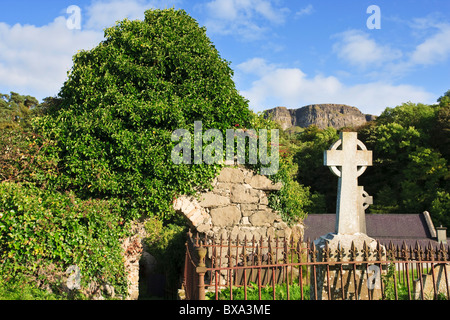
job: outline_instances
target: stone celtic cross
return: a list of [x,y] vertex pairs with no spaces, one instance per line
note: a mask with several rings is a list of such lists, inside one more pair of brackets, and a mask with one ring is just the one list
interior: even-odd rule
[[[356,132],[340,132],[340,139],[331,146],[330,149],[324,152],[324,165],[329,166],[331,171],[339,177],[338,182],[338,189],[336,211],[336,219],[335,234],[348,234],[365,233],[365,222],[361,213],[360,205],[367,204],[367,200],[362,203],[362,191],[358,184],[357,178],[365,171],[367,167],[372,165],[372,151],[368,151],[364,144],[358,140]],[[362,209],[362,215],[364,215],[364,211]]]

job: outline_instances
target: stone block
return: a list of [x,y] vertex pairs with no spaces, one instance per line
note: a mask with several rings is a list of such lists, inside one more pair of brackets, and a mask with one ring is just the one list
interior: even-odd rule
[[277,214],[270,210],[263,210],[261,211],[256,211],[253,215],[249,217],[249,219],[252,225],[257,226],[271,226],[277,218]]
[[259,203],[262,205],[268,205],[269,203],[269,201],[267,196],[263,191],[260,195]]
[[303,238],[304,232],[304,226],[300,223],[296,223],[298,224],[291,225],[291,236],[294,241],[295,242],[299,241]]
[[214,191],[215,192],[221,194],[223,194],[229,192],[230,192],[231,188],[233,185],[233,183],[225,182],[218,182],[215,184]]
[[267,230],[267,237],[270,237],[272,239],[276,237],[276,230],[275,228],[271,226],[272,227],[268,227]]
[[258,203],[259,201],[259,197],[253,193],[251,188],[247,188],[243,185],[239,184],[237,184],[232,187],[231,192],[231,201],[235,203],[240,203],[244,204],[249,203]]
[[259,175],[255,175],[245,181],[253,188],[260,190],[280,190],[283,186],[281,182],[275,183],[273,183],[270,179],[265,176]]
[[197,231],[201,233],[205,233],[209,231],[210,231],[211,227],[211,225],[207,223],[204,223],[198,226],[197,227]]
[[230,198],[225,196],[219,195],[216,194],[212,192],[208,192],[201,195],[199,199],[200,200],[199,204],[203,207],[207,208],[210,207],[214,207],[225,206],[230,204]]
[[227,206],[225,207],[215,208],[211,209],[211,214],[212,224],[219,227],[233,226],[239,223],[241,219],[241,213],[237,206]]
[[195,217],[201,215],[201,211],[200,208],[195,208],[195,207],[186,214],[185,215],[188,219],[192,221]]
[[241,209],[242,216],[247,217],[248,217],[254,214],[258,209],[258,205],[256,204],[242,204],[240,205]]
[[286,227],[281,229],[279,227],[276,231],[276,237],[283,238],[287,238],[287,239],[291,237],[292,232],[290,228]]
[[232,240],[236,240],[237,236],[238,237],[240,233],[240,228],[238,226],[234,226],[232,230],[231,231],[230,235]]
[[218,183],[219,182],[243,183],[244,181],[244,176],[243,172],[239,169],[238,168],[224,167],[217,178]]
[[208,216],[204,214],[203,214],[201,210],[193,210],[195,211],[194,216],[193,214],[190,218],[190,222],[191,221],[194,227],[200,226],[199,225],[204,223],[208,218]]
[[190,202],[188,198],[184,196],[178,198],[174,201],[173,206],[174,210],[178,211],[182,211],[182,208],[185,208]]
[[243,216],[240,224],[243,225],[248,225],[250,224],[248,216]]
[[274,227],[277,229],[284,229],[288,228],[287,224],[285,222],[281,221],[282,222],[276,222],[274,223]]
[[181,200],[181,203],[178,203],[176,207],[174,205],[175,210],[180,211],[186,214],[190,213],[191,212],[195,209],[198,209],[199,207],[197,201],[190,201],[192,200],[185,197]]
[[244,210],[247,211],[253,211],[258,209],[258,205],[256,204],[241,204],[241,210],[244,211]]

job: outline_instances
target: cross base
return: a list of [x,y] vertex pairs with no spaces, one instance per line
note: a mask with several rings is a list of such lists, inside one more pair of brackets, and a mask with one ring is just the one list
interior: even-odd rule
[[[314,243],[318,251],[317,262],[337,262],[339,263],[326,265],[320,264],[315,266],[317,277],[316,281],[311,280],[310,298],[316,300],[326,300],[330,299],[335,300],[365,300],[372,299],[377,300],[382,297],[382,293],[380,284],[381,278],[381,274],[385,274],[386,270],[379,269],[380,274],[375,277],[375,284],[372,286],[368,286],[368,277],[372,277],[372,273],[368,273],[368,265],[379,265],[371,262],[378,260],[377,249],[377,241],[363,233],[359,233],[351,235],[330,233],[316,239]],[[379,246],[382,251],[381,260],[386,260],[386,250],[384,246]],[[326,258],[324,254],[325,243],[329,250],[329,254]],[[366,257],[363,252],[365,245],[370,255]],[[356,261],[361,263],[346,263],[346,261]],[[351,252],[352,248],[356,255],[354,257]],[[368,264],[362,262],[367,260]],[[314,296],[317,291],[317,297]]]

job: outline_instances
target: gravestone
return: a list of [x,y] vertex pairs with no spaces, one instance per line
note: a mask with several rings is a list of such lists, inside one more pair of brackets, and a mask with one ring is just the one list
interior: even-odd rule
[[[368,261],[369,264],[357,264],[348,264],[342,263],[334,265],[316,265],[317,282],[311,282],[311,299],[328,299],[329,295],[331,299],[377,299],[381,297],[380,274],[370,273],[377,267],[369,268],[371,261],[379,260],[383,256],[383,261],[386,250],[366,234],[365,210],[373,201],[362,186],[358,186],[358,177],[363,174],[367,167],[372,165],[372,152],[368,150],[362,142],[357,139],[357,132],[340,132],[340,139],[331,146],[329,150],[324,152],[324,165],[329,166],[331,171],[338,177],[338,186],[335,230],[318,238],[314,242],[318,252],[317,261],[321,262],[346,261]],[[317,287],[317,297],[313,296]],[[369,280],[374,282],[369,284]]]
[[[436,294],[449,299],[447,290],[450,286],[450,279],[447,277],[450,273],[450,266],[447,264],[441,264],[439,265],[435,265],[434,269],[427,274],[423,274],[421,279],[414,280],[413,284],[413,288],[414,300],[420,300],[418,299],[428,300],[432,300],[436,299],[433,294],[436,290]],[[422,296],[421,289],[423,287],[423,294]]]
[[[357,178],[365,171],[367,167],[372,165],[372,152],[367,150],[363,143],[357,139],[357,133],[353,132],[342,132],[338,141],[331,146],[330,150],[325,151],[324,156],[324,165],[329,166],[332,172],[338,176],[338,190],[336,210],[336,222],[335,233],[340,234],[352,234],[361,233],[359,201],[361,195],[361,191],[358,186]],[[336,167],[340,166],[341,170]],[[341,150],[337,149],[341,146]],[[356,149],[360,147],[361,150]]]

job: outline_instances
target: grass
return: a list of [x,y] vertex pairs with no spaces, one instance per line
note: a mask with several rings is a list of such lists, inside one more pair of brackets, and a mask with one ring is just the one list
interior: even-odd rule
[[[274,300],[274,289],[272,285],[268,285],[264,287],[261,287],[261,299],[259,299],[259,292],[258,285],[252,282],[246,287],[234,287],[232,290],[232,300],[245,300],[245,290],[247,294],[247,300]],[[287,300],[287,290],[285,282],[284,284],[275,284],[275,300]],[[289,285],[289,300],[301,300],[301,289],[297,282],[293,284]],[[231,300],[230,289],[226,288],[219,292],[219,300]],[[309,300],[309,285],[303,285],[303,300]],[[215,300],[215,292],[208,292],[205,297],[210,300]]]

